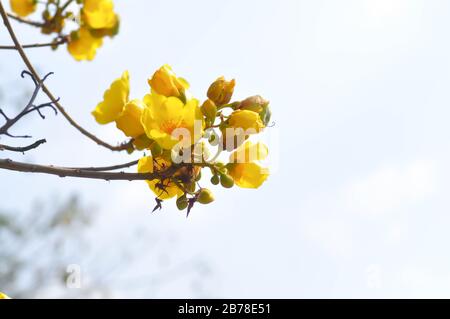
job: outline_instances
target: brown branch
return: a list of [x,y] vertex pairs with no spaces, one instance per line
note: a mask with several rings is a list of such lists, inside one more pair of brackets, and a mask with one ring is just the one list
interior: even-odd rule
[[[80,132],[84,135],[92,140],[98,144],[113,151],[118,151],[127,150],[132,144],[132,139],[117,146],[114,146],[100,139],[82,127],[76,122],[70,116],[59,102],[53,95],[49,89],[42,83],[42,89],[53,103],[62,115],[66,118],[68,122]],[[0,0],[0,14],[11,38],[23,61],[29,70],[34,76],[37,81],[42,82],[38,74],[33,66],[30,61],[17,38],[8,18],[8,16]]]
[[67,9],[69,5],[74,1],[72,0],[67,0],[69,1],[65,1],[67,2],[61,6],[60,11],[62,12],[66,11],[64,10]]
[[82,169],[63,167],[39,165],[13,161],[10,159],[0,159],[0,169],[3,169],[22,172],[35,173],[39,173],[59,176],[60,177],[71,177],[93,179],[99,179],[108,181],[113,180],[126,180],[130,181],[137,180],[146,180],[163,179],[173,174],[177,168],[176,166],[172,166],[164,171],[155,173],[136,173],[114,172],[108,172]]
[[24,147],[16,147],[0,144],[0,151],[2,151],[7,150],[5,151],[19,152],[23,153],[36,148],[40,146],[42,144],[46,143],[46,140],[44,139],[40,139],[42,140],[39,140],[34,143]]
[[[58,46],[64,44],[68,42],[68,37],[63,37],[63,38],[57,41],[48,43],[40,43],[34,44],[22,45],[22,48],[25,49],[35,48],[48,47],[53,47]],[[1,45],[0,48],[0,50],[17,50],[16,46],[9,46]]]
[[110,166],[100,167],[74,167],[70,169],[75,169],[89,171],[109,171],[116,170],[124,168],[127,168],[138,164],[138,160],[137,160],[122,164]]
[[41,22],[29,21],[31,20],[24,19],[18,16],[12,15],[14,14],[7,13],[7,15],[8,17],[21,23],[27,24],[35,27],[39,27],[39,28],[44,26],[45,24]]

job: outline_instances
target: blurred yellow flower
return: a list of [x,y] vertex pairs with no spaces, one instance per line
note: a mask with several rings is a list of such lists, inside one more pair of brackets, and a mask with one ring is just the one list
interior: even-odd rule
[[148,82],[151,87],[153,92],[167,97],[170,96],[180,97],[185,90],[189,88],[188,82],[182,78],[177,77],[168,64],[164,65],[153,74],[152,78],[149,79]]
[[[155,179],[146,181],[152,191],[156,194],[159,199],[163,200],[182,195],[183,191],[174,183],[168,179],[162,180]],[[140,159],[138,163],[138,169],[137,167],[139,173],[144,173],[163,172],[171,166],[171,162],[161,157],[155,158],[148,156]]]
[[245,131],[250,130],[245,133],[259,133],[264,127],[264,125],[259,114],[253,111],[247,110],[237,110],[232,113],[229,118],[229,126],[236,128],[241,128]]
[[117,79],[111,84],[109,89],[105,91],[102,102],[100,102],[92,113],[96,120],[100,124],[106,124],[115,121],[121,114],[123,110],[129,99],[130,86],[129,85],[129,75],[128,71],[125,71],[120,78]]
[[268,154],[268,149],[264,144],[260,143],[254,144],[248,140],[246,143],[242,145],[230,155],[230,163],[227,164],[228,173],[239,187],[246,188],[259,188],[268,177],[269,173],[268,169],[261,166],[256,162],[266,158]]
[[25,17],[32,13],[36,10],[37,6],[37,1],[35,0],[10,0],[10,4],[12,11],[21,17]]
[[89,27],[93,29],[109,29],[114,28],[118,21],[117,15],[114,12],[114,5],[112,0],[84,0],[83,12],[83,16],[84,20]]
[[0,293],[0,299],[12,299],[9,297],[5,294],[1,292]]
[[93,60],[96,54],[97,49],[102,46],[103,42],[101,38],[94,37],[87,28],[82,27],[76,32],[72,33],[71,38],[68,44],[68,50],[71,55],[78,61],[85,60]]
[[191,99],[184,103],[178,98],[172,96],[168,97],[155,93],[145,95],[144,99],[145,107],[142,115],[141,122],[144,127],[146,133],[149,138],[155,140],[163,149],[172,149],[178,142],[182,146],[187,146],[191,145],[201,138],[203,131],[203,118],[199,103],[197,99]]

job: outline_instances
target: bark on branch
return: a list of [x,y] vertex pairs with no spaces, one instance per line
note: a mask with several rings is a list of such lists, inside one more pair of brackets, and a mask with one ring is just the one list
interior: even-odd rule
[[7,150],[5,151],[19,152],[23,153],[36,148],[40,146],[42,144],[46,143],[46,141],[45,139],[41,139],[27,146],[21,147],[12,146],[0,144],[0,151]]
[[163,179],[168,178],[176,171],[177,167],[173,166],[170,167],[164,171],[153,173],[136,173],[116,172],[98,171],[92,168],[85,169],[79,168],[59,167],[50,165],[48,166],[44,165],[32,164],[14,161],[10,159],[0,159],[0,169],[4,169],[13,171],[33,173],[39,173],[59,176],[60,177],[71,177],[93,179],[99,179],[108,181],[117,180],[125,180],[129,181],[138,180],[146,180]]

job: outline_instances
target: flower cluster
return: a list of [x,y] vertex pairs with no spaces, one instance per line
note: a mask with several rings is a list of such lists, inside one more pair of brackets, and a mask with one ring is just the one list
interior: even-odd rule
[[[68,0],[64,3],[59,0],[49,0],[45,1],[29,0],[10,0],[10,5],[13,12],[20,18],[24,18],[37,11],[39,4],[43,4],[41,13],[42,21],[36,22],[24,21],[32,25],[40,28],[43,34],[52,35],[56,35],[52,42],[52,46],[55,50],[59,44],[67,43],[67,48],[70,54],[78,61],[85,60],[93,60],[96,54],[98,48],[102,46],[104,37],[113,37],[119,32],[119,17],[114,11],[114,5],[112,0]],[[73,30],[67,35],[63,34],[67,26]]]
[[[250,142],[250,137],[263,131],[269,122],[271,114],[268,101],[259,96],[252,96],[240,101],[231,101],[235,85],[235,80],[228,81],[221,77],[212,83],[207,92],[207,98],[202,104],[190,94],[188,82],[174,73],[169,65],[164,65],[154,73],[148,81],[150,92],[140,99],[130,99],[129,75],[127,71],[112,83],[109,89],[105,91],[103,99],[92,113],[98,123],[103,124],[114,122],[119,130],[132,139],[130,153],[136,150],[148,150],[150,155],[140,158],[138,165],[138,173],[157,173],[158,178],[147,181],[150,188],[156,195],[158,206],[162,200],[177,197],[177,205],[180,210],[187,209],[188,214],[194,203],[208,204],[214,200],[212,192],[200,185],[203,169],[211,172],[210,182],[230,189],[234,185],[245,188],[259,188],[269,175],[268,169],[259,163],[268,156],[268,148],[261,143]],[[225,162],[221,161],[224,153],[229,153]],[[216,149],[214,155],[211,149]]]

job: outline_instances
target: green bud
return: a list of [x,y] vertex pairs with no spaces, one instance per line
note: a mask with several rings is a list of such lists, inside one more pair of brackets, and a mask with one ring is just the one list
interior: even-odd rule
[[220,180],[218,175],[213,175],[211,179],[211,183],[214,185],[218,185],[220,181]]
[[188,201],[186,195],[184,194],[176,200],[177,209],[182,210],[186,209],[188,205]]
[[220,181],[221,185],[225,188],[230,188],[234,186],[234,181],[230,175],[226,174],[221,174],[220,177]]
[[218,140],[218,136],[217,138],[216,134],[210,134],[212,135],[208,138],[208,142],[212,145],[214,146],[218,144],[217,142]]
[[202,204],[208,204],[214,201],[214,196],[212,192],[208,189],[204,188],[202,188],[199,192],[197,196],[197,201]]

